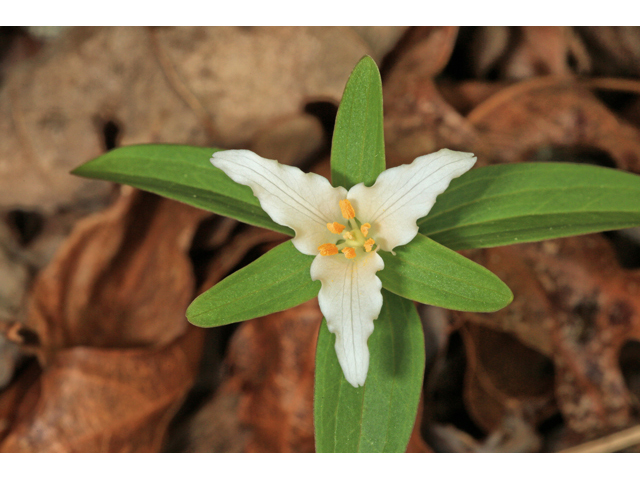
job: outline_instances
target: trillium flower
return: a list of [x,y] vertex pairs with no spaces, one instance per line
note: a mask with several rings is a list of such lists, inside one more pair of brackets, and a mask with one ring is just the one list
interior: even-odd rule
[[368,339],[374,329],[374,320],[379,316],[382,305],[381,282],[376,273],[384,268],[384,261],[378,253],[379,249],[393,253],[394,248],[409,243],[418,233],[417,220],[427,215],[439,195],[447,188],[451,180],[468,171],[476,162],[474,154],[444,150],[416,158],[411,164],[389,169],[381,173],[372,187],[359,183],[348,191],[342,187],[333,187],[327,179],[314,173],[304,173],[300,169],[263,158],[248,150],[231,150],[216,152],[211,159],[212,164],[223,171],[236,182],[250,187],[265,212],[277,223],[291,228],[296,233],[292,243],[302,254],[315,256],[310,272],[311,278],[322,282],[318,300],[330,332],[336,335],[335,350],[346,380],[355,387],[364,386],[369,365]]

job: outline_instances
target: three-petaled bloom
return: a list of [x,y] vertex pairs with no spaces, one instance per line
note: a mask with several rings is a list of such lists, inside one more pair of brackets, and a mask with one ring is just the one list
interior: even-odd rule
[[276,223],[290,227],[295,231],[293,246],[303,254],[316,256],[311,266],[310,275],[313,280],[320,280],[319,306],[326,319],[329,331],[336,335],[335,350],[346,379],[354,388],[365,384],[369,363],[368,339],[374,329],[374,321],[380,314],[383,298],[381,292],[382,285],[375,273],[385,267],[377,249],[392,252],[395,247],[409,243],[418,233],[417,220],[427,215],[439,195],[447,188],[451,180],[468,171],[477,161],[473,154],[444,150],[417,158],[411,164],[389,169],[381,173],[372,187],[359,183],[348,191],[342,187],[333,187],[326,178],[266,159],[246,150],[229,150],[215,153],[210,161],[236,182],[250,187],[263,209]]

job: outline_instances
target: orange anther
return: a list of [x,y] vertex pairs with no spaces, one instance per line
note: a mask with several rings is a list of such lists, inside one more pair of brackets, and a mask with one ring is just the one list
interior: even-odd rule
[[360,229],[365,238],[366,237],[367,237],[369,230],[371,227],[372,226],[368,223],[365,223],[361,225]]
[[345,226],[338,223],[338,222],[335,222],[331,223],[327,223],[327,227],[330,232],[335,234],[339,234],[344,230]]
[[342,214],[345,219],[350,219],[355,218],[355,211],[349,200],[344,199],[346,200],[341,200],[340,199],[339,204],[341,211]]
[[344,248],[342,251],[347,259],[352,259],[356,257],[356,253],[355,249],[351,247],[346,247],[348,248]]
[[328,256],[333,255],[338,253],[338,249],[336,245],[331,243],[327,243],[318,247],[319,252],[320,251],[321,256]]
[[372,249],[372,247],[375,243],[375,241],[371,238],[365,241],[363,246],[364,246],[366,252],[370,252]]

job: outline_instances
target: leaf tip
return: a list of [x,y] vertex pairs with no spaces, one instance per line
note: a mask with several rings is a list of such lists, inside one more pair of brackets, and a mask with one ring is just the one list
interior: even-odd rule
[[506,307],[511,304],[514,299],[513,293],[509,287],[504,282],[500,282],[502,283],[501,287],[501,300],[494,305],[491,310],[487,310],[487,313],[495,312],[500,310]]
[[185,313],[185,315],[188,321],[195,326],[200,327],[207,327],[208,325],[204,322],[202,320],[201,316],[202,312],[198,309],[198,298],[196,298],[188,307]]
[[86,162],[70,171],[69,174],[81,177],[85,177],[88,175],[84,172],[87,170],[86,165],[90,162]]

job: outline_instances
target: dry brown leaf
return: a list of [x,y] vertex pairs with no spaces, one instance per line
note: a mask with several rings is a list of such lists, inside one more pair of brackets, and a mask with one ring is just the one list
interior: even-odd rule
[[487,26],[463,30],[461,33],[468,37],[468,41],[463,43],[462,48],[467,47],[468,52],[463,59],[467,68],[475,78],[485,78],[497,70],[497,66],[507,53],[512,35],[512,27],[502,26]]
[[498,162],[512,162],[526,160],[542,149],[555,146],[591,148],[606,152],[621,169],[640,172],[640,131],[620,120],[586,88],[582,88],[573,81],[554,78],[537,78],[513,85],[492,96],[472,110],[467,117],[482,139],[472,150],[478,155],[479,164]]
[[471,125],[452,107],[445,101],[439,93],[433,79],[446,64],[452,52],[458,29],[451,27],[435,27],[430,29],[420,30],[405,51],[399,52],[397,62],[389,73],[383,87],[385,110],[385,139],[387,143],[387,168],[411,161],[417,156],[431,152],[445,145],[455,149],[475,142],[475,132]]
[[110,208],[79,223],[52,263],[38,277],[31,298],[31,306],[25,324],[30,330],[7,333],[7,338],[31,340],[24,345],[35,351],[43,367],[42,374],[21,401],[20,409],[2,446],[5,451],[159,451],[168,424],[194,380],[201,353],[203,331],[187,326],[184,312],[194,293],[195,283],[188,253],[194,233],[201,219],[210,214],[176,202],[125,187],[121,198]]
[[477,325],[469,323],[462,327],[467,359],[467,370],[465,376],[465,402],[469,412],[475,422],[489,433],[499,428],[507,416],[517,412],[519,417],[533,429],[557,411],[553,401],[554,389],[553,364],[550,360],[541,354],[526,347],[509,335]]
[[[579,73],[586,72],[589,68],[589,58],[584,47],[571,27],[543,26],[528,26],[510,29],[510,45],[505,46],[498,64],[488,66],[499,71],[498,76],[505,79],[524,79],[539,76],[550,75],[567,76],[572,74],[574,67]],[[488,28],[505,28],[503,27],[484,27]],[[570,64],[570,57],[575,64]]]
[[513,246],[496,248],[473,253],[471,257],[496,273],[512,288],[515,298],[513,304],[494,314],[459,314],[465,319],[511,333],[523,343],[552,358],[556,375],[556,401],[569,428],[576,434],[575,441],[600,435],[631,425],[635,420],[635,407],[619,365],[620,350],[630,340],[640,338],[640,272],[621,269],[610,245],[598,234]]
[[155,452],[160,450],[167,426],[192,383],[198,366],[203,335],[201,330],[191,327],[184,335],[161,349],[145,348],[123,350],[76,347],[59,352],[27,393],[11,431],[0,445],[0,450],[6,452]]
[[520,34],[503,67],[505,79],[523,79],[536,76],[553,75],[566,76],[572,74],[572,67],[569,63],[570,55],[574,59],[578,72],[585,72],[589,66],[586,51],[570,27],[544,26],[528,26],[518,28]]
[[310,114],[300,113],[276,120],[262,131],[258,132],[251,142],[250,149],[264,158],[275,159],[279,162],[290,165],[295,165],[308,158],[322,147],[325,142],[325,135],[322,125],[318,119]]
[[33,405],[27,405],[25,401],[25,394],[38,380],[41,370],[35,361],[32,361],[15,379],[8,388],[2,391],[0,395],[0,446],[6,436],[10,431],[12,425],[16,418],[17,414],[19,408],[28,409],[33,408]]
[[[377,60],[395,41],[401,30],[368,28],[360,31],[373,47],[354,30],[347,27],[262,27],[164,28],[110,27],[106,28],[74,28],[50,43],[31,61],[19,63],[9,74],[0,95],[0,206],[38,207],[50,211],[59,206],[105,195],[110,187],[67,175],[73,167],[103,153],[108,144],[177,143],[226,146],[248,144],[254,136],[277,119],[302,113],[307,102],[322,100],[338,102],[351,69],[364,54],[374,54]],[[109,136],[105,138],[105,127],[112,130]]]
[[576,31],[581,37],[589,52],[593,66],[593,73],[597,75],[612,75],[624,77],[640,75],[640,28],[636,26],[608,27],[597,26],[599,27],[576,27]]
[[397,26],[352,26],[353,30],[365,40],[371,50],[371,54],[375,59],[380,60],[389,52],[406,33],[409,27]]
[[467,433],[451,425],[432,424],[427,431],[427,438],[437,452],[448,453],[518,453],[539,452],[542,442],[540,436],[531,426],[515,413],[509,413],[497,427],[484,440],[480,441]]
[[199,452],[216,451],[269,452],[314,452],[313,427],[313,395],[315,352],[315,345],[322,315],[315,299],[294,308],[243,323],[236,331],[230,344],[227,359],[229,374],[214,397],[193,420],[187,450]]
[[397,48],[396,54],[398,58],[392,58],[389,75],[389,80],[396,79],[401,75],[411,72],[414,77],[432,78],[438,75],[446,66],[453,51],[458,33],[458,27],[413,27],[406,34]]
[[588,72],[591,66],[589,53],[573,27],[542,26],[509,27],[501,26],[489,26],[487,27],[467,27],[460,30],[461,41],[457,49],[452,70],[458,77],[469,77],[480,79],[516,80],[547,75],[568,75]]
[[[313,429],[313,391],[316,341],[322,315],[315,299],[295,308],[269,316],[263,319],[244,323],[230,346],[229,356],[232,375],[229,381],[236,384],[242,393],[239,404],[238,415],[243,425],[250,425],[253,431],[246,448],[249,452],[272,451],[314,452]],[[259,359],[269,359],[267,364]]]
[[157,346],[169,343],[182,334],[186,326],[184,314],[195,288],[192,269],[187,253],[199,222],[207,213],[188,206],[125,187],[123,197],[107,210],[81,221],[54,260],[41,274],[35,285],[26,324],[39,335],[42,347],[41,358],[44,363],[61,348],[76,346],[110,347],[119,348],[143,346]]
[[240,232],[229,238],[228,242],[217,250],[207,269],[208,273],[207,277],[201,286],[199,291],[205,291],[227,276],[243,259],[251,250],[263,244],[267,244],[273,242],[280,243],[291,238],[280,233],[251,226],[241,227]]
[[444,100],[454,108],[462,115],[466,115],[478,105],[499,92],[503,89],[511,85],[511,83],[503,82],[486,82],[473,80],[460,82],[455,82],[448,80],[443,80],[438,82],[438,89]]

